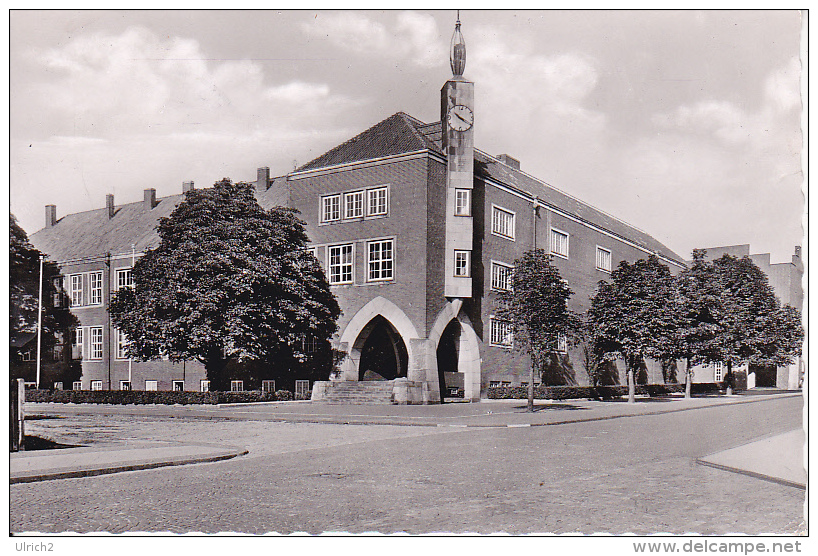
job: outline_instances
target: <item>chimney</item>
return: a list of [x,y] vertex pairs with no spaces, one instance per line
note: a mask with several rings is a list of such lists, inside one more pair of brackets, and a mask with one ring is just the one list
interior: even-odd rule
[[265,191],[269,188],[270,184],[270,172],[269,167],[261,167],[257,169],[257,174],[256,191]]
[[144,205],[146,209],[150,210],[156,206],[156,191],[154,188],[144,189]]
[[114,194],[106,194],[106,204],[108,216],[110,220],[114,215],[115,211],[114,198]]
[[194,190],[194,181],[184,181],[183,184],[183,193],[186,193],[190,191]]
[[507,154],[501,154],[496,157],[500,162],[513,168],[520,171],[520,161],[512,157]]
[[57,221],[56,212],[56,205],[45,205],[45,227],[51,227],[55,225]]

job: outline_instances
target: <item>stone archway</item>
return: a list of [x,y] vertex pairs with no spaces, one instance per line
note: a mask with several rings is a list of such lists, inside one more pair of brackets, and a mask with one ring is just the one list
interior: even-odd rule
[[[480,400],[481,368],[481,362],[479,350],[479,340],[473,328],[469,318],[461,309],[463,301],[458,299],[448,303],[439,314],[429,334],[429,339],[436,350],[438,367],[438,379],[441,383],[441,387],[445,387],[445,377],[444,373],[453,371],[463,375],[464,398],[474,401]],[[456,365],[451,362],[452,355],[456,356]],[[445,364],[447,368],[440,368],[441,363]],[[446,396],[444,391],[441,396]]]
[[376,317],[383,319],[389,324],[388,329],[396,343],[398,338],[402,343],[406,351],[405,357],[407,362],[407,375],[411,371],[413,356],[413,339],[418,339],[418,333],[411,321],[399,307],[384,297],[378,296],[370,301],[356,313],[345,328],[338,342],[337,347],[347,352],[347,356],[342,364],[342,380],[357,381],[360,377],[360,364],[363,350],[367,340],[379,321]]
[[392,380],[396,378],[406,378],[408,369],[408,351],[400,335],[384,317],[377,315],[364,328],[352,348],[360,353],[358,373],[358,381]]

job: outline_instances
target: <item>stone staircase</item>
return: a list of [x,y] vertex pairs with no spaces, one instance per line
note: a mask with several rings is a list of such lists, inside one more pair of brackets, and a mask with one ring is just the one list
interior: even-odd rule
[[313,401],[331,404],[345,405],[394,404],[393,388],[395,381],[327,381],[327,382],[315,382],[312,397]]

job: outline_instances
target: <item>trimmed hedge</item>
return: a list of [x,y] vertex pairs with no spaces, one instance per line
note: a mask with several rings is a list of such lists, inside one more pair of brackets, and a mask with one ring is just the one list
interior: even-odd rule
[[[608,400],[628,395],[628,386],[539,386],[534,389],[534,399],[547,399],[558,400],[590,398]],[[636,394],[657,397],[667,396],[676,393],[684,393],[685,384],[649,384],[649,385],[636,385]],[[528,399],[528,387],[489,387],[487,391],[487,399]],[[692,383],[692,394],[706,394],[722,392],[722,385],[715,383]]]
[[44,390],[26,390],[26,402],[33,402],[117,404],[133,404],[190,405],[199,404],[210,405],[226,403],[242,403],[276,401],[287,401],[295,399],[310,399],[310,393],[294,396],[292,392],[285,390],[280,390],[275,392],[249,391],[236,392],[148,391],[127,391],[51,390]]

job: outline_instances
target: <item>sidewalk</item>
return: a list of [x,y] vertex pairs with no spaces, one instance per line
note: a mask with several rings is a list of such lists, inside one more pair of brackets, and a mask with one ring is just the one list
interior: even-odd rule
[[[219,421],[265,421],[299,423],[474,428],[508,428],[546,426],[689,411],[735,404],[759,403],[783,397],[801,397],[801,393],[772,393],[774,394],[698,397],[686,400],[682,397],[656,398],[638,398],[636,404],[628,404],[623,401],[605,401],[574,400],[556,401],[536,400],[534,413],[526,412],[526,400],[484,400],[478,403],[449,403],[440,405],[414,406],[376,405],[360,406],[281,402],[211,406],[114,405],[26,403],[26,415],[130,415],[149,418],[167,417]],[[223,460],[246,454],[246,450],[217,446],[141,441],[83,447],[13,453],[10,458],[11,483],[86,476],[175,465]],[[797,439],[735,451],[731,450],[702,459],[700,463],[730,470],[748,470],[747,474],[766,478],[766,474],[777,477],[785,472],[778,468],[800,469],[802,458]],[[773,462],[774,470],[754,470],[754,465],[767,459],[765,454],[779,454]],[[799,485],[805,482],[789,473],[783,480]]]
[[69,448],[10,453],[10,484],[97,475],[177,465],[218,461],[246,454],[246,450],[197,445],[173,445],[169,446],[165,443],[137,443],[103,446]]
[[805,434],[803,429],[799,429],[703,457],[698,459],[697,463],[719,469],[747,475],[777,483],[804,489],[806,488],[807,476],[804,466],[803,454],[805,442]]

